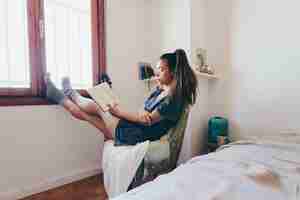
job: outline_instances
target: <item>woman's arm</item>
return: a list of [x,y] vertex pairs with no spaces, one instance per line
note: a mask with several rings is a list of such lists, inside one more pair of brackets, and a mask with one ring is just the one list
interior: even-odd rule
[[110,107],[109,112],[114,116],[118,118],[127,120],[133,122],[145,125],[149,125],[149,126],[159,121],[160,120],[160,116],[158,112],[156,111],[150,113],[146,111],[145,111],[141,113],[132,113],[120,108],[120,106],[116,105],[118,106]]

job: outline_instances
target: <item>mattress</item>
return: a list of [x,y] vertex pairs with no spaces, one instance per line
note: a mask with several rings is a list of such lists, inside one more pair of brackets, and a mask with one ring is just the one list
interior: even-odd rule
[[112,200],[177,200],[187,199],[192,200],[196,199],[207,200],[261,200],[265,199],[280,200],[300,200],[300,144],[248,141],[242,141],[224,146],[216,152],[205,155],[194,157],[186,163],[181,165],[170,173],[160,176],[153,181],[145,184],[135,189],[121,195]]

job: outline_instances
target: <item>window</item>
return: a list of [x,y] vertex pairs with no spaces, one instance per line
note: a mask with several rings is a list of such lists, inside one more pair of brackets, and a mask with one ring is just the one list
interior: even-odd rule
[[60,85],[60,81],[62,77],[68,75],[73,81],[73,85],[78,88],[86,88],[92,86],[92,64],[91,33],[86,30],[91,30],[90,15],[91,17],[91,9],[89,1],[51,1],[46,0],[44,5],[45,15],[45,28],[46,50],[46,59],[47,71],[51,73],[56,85]]
[[99,77],[105,70],[104,27],[104,0],[77,1],[67,0],[0,0],[0,105],[30,104],[41,103],[41,99],[45,93],[45,87],[43,81],[43,77],[46,71],[51,73],[51,76],[57,86],[60,86],[60,81],[63,76],[69,76],[76,89],[84,89],[98,83]]
[[[29,54],[28,29],[28,24],[27,20],[27,16],[26,1],[12,0],[0,0],[0,23],[2,27],[0,29],[0,64],[1,68],[0,75],[0,86],[2,93],[9,93],[8,88],[23,88],[25,90],[30,88],[30,83]],[[14,10],[14,13],[9,11]]]

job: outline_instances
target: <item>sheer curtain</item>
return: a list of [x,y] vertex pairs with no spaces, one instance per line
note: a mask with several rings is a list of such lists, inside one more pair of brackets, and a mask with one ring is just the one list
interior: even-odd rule
[[30,88],[30,80],[29,57],[28,27],[27,20],[27,5],[25,0],[1,0],[0,3],[0,88],[13,88],[17,87],[22,88]]
[[60,0],[44,0],[45,16],[45,29],[46,51],[46,59],[47,71],[51,73],[51,77],[58,86],[60,86],[61,78],[64,76],[68,76],[71,78],[73,86],[78,89],[84,89],[92,86],[93,79],[92,64],[92,52],[91,29],[91,5],[90,1],[82,0],[83,1]]

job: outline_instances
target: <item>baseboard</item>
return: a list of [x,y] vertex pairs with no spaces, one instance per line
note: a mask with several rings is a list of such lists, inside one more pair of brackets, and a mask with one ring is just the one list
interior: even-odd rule
[[30,196],[31,195],[39,193],[65,185],[74,182],[78,181],[82,179],[102,173],[102,170],[101,170],[98,165],[97,167],[91,167],[86,169],[78,170],[63,176],[59,177],[55,177],[45,181],[37,184],[16,189],[12,191],[6,192],[0,192],[0,199],[3,200],[15,200]]

